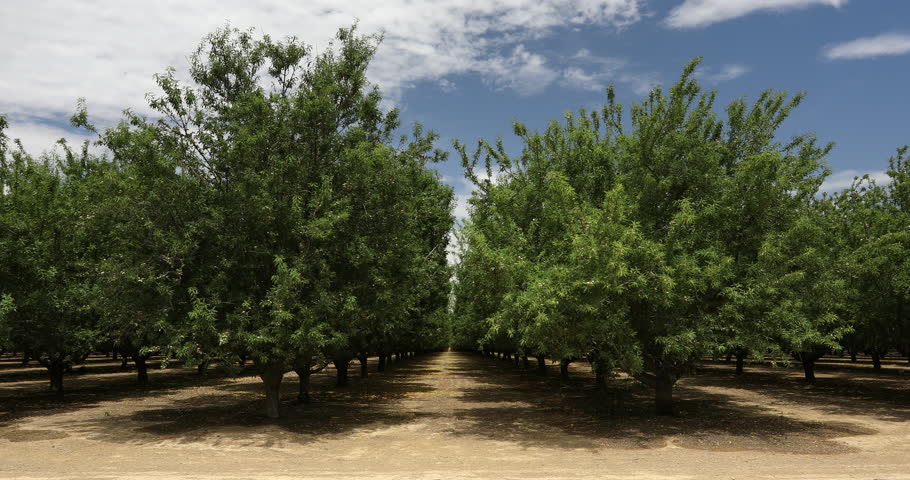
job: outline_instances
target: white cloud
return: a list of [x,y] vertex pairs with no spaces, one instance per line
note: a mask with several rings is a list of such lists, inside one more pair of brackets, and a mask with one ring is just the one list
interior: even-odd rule
[[449,233],[449,242],[446,249],[447,255],[447,262],[450,266],[458,264],[463,249],[462,240],[462,232],[456,225],[456,229]]
[[443,78],[437,81],[438,87],[439,85],[440,90],[446,93],[450,93],[457,90],[457,86],[451,81],[447,79]]
[[[34,155],[39,155],[45,152],[62,152],[61,148],[56,142],[61,138],[65,139],[70,147],[75,150],[80,150],[84,141],[95,139],[86,132],[76,133],[58,126],[43,123],[28,119],[24,119],[14,116],[9,119],[10,127],[5,133],[10,140],[19,139],[26,151]],[[104,148],[90,144],[90,151],[94,153],[100,153]],[[15,148],[10,141],[10,148]]]
[[897,33],[886,33],[875,36],[859,38],[854,40],[827,47],[823,53],[826,58],[834,60],[845,59],[859,59],[890,55],[901,55],[910,53],[910,35]]
[[471,195],[461,194],[456,194],[455,199],[456,203],[453,212],[457,226],[463,225],[465,221],[469,216],[469,208],[468,200]]
[[524,45],[518,44],[507,58],[498,56],[487,59],[480,63],[484,66],[479,69],[489,82],[499,88],[510,88],[522,95],[528,95],[540,93],[558,77],[558,73],[548,66],[546,60],[543,56],[529,52],[525,49]]
[[664,22],[667,27],[680,29],[703,27],[720,22],[737,18],[761,11],[783,11],[806,8],[818,5],[838,8],[846,4],[848,0],[685,0],[682,4],[672,9]]
[[587,58],[592,56],[591,51],[585,48],[582,48],[575,54],[573,58],[580,58],[582,59]]
[[447,246],[447,260],[449,265],[455,265],[458,261],[461,250],[460,243],[460,230],[464,225],[469,216],[469,206],[468,201],[471,195],[467,194],[455,194],[455,206],[453,210],[453,215],[455,218],[454,230],[450,233],[449,242]]
[[646,95],[659,83],[660,83],[654,74],[646,73],[625,73],[620,76],[619,80],[629,86],[636,95]]
[[742,76],[750,71],[750,68],[741,64],[730,64],[722,67],[720,71],[714,72],[708,68],[703,68],[696,72],[697,77],[709,83],[719,83],[733,80]]
[[837,193],[852,186],[854,179],[868,173],[871,179],[873,179],[877,185],[887,185],[892,179],[883,171],[863,172],[853,169],[847,169],[835,172],[826,178],[820,188],[820,192]]
[[610,83],[627,85],[636,95],[645,95],[658,83],[655,74],[629,71],[628,62],[619,58],[596,56],[586,49],[580,49],[570,60],[571,64],[561,72],[561,83],[565,86],[576,89],[603,92]]
[[606,88],[605,80],[604,76],[592,72],[588,72],[581,68],[572,66],[563,71],[563,77],[564,83],[568,86],[582,90],[601,91]]
[[276,38],[294,34],[318,49],[325,47],[338,28],[348,26],[358,19],[361,33],[384,33],[384,41],[368,74],[394,103],[405,89],[419,82],[432,81],[447,89],[446,76],[468,73],[482,73],[496,86],[531,94],[547,83],[549,72],[543,58],[520,47],[521,41],[551,35],[556,29],[584,25],[618,29],[640,20],[640,0],[433,0],[418,2],[407,0],[337,2],[333,0],[286,1],[282,0],[218,0],[145,2],[136,0],[73,0],[64,2],[23,2],[6,6],[0,18],[0,60],[5,74],[0,75],[0,113],[58,121],[71,115],[76,98],[85,96],[90,117],[101,126],[115,123],[124,108],[150,114],[144,94],[158,91],[152,76],[170,66],[186,72],[187,58],[203,36],[227,22],[239,28],[253,27]]
[[[498,184],[500,177],[498,172],[494,170],[491,175],[488,175],[486,171],[482,168],[478,168],[475,172],[477,179],[482,182],[489,179],[493,185]],[[464,192],[472,192],[476,190],[476,187],[472,181],[464,175],[460,180]]]

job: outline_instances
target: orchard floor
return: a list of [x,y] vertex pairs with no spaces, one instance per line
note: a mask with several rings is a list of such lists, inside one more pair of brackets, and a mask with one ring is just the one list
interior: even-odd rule
[[203,379],[187,368],[152,369],[148,386],[135,387],[134,374],[118,372],[118,364],[100,357],[89,359],[83,372],[66,377],[67,395],[61,400],[48,393],[43,368],[23,368],[11,357],[0,358],[0,478],[52,479],[296,479],[300,478],[417,479],[687,479],[691,478],[910,479],[910,372],[904,359],[886,363],[884,372],[875,374],[867,363],[833,358],[818,367],[816,387],[802,386],[799,369],[749,365],[744,376],[732,375],[732,365],[709,362],[679,384],[677,417],[651,415],[650,393],[625,378],[613,378],[608,392],[596,391],[586,365],[574,365],[570,382],[560,383],[553,365],[545,378],[505,362],[462,353],[446,352],[403,360],[385,372],[354,379],[346,389],[333,388],[331,369],[315,377],[313,404],[296,405],[296,375],[285,377],[282,419],[271,421],[260,415],[261,389],[256,377],[227,378],[214,373]]

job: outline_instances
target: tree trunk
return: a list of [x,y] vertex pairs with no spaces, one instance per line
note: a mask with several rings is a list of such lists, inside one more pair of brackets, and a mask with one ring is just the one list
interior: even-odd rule
[[744,365],[745,353],[739,352],[736,355],[736,374],[739,375],[743,374],[744,369]]
[[596,368],[595,373],[595,384],[597,388],[604,388],[606,385],[605,376],[603,372],[602,368]]
[[568,368],[571,361],[564,359],[560,360],[560,379],[563,381],[569,381],[569,372]]
[[118,360],[118,353],[117,351],[113,351],[112,356],[111,354],[111,359],[114,361]]
[[197,365],[197,375],[202,376],[204,376],[207,372],[208,367],[210,362],[209,360],[206,360]]
[[137,383],[144,384],[148,383],[148,373],[146,359],[146,355],[137,354],[133,356],[133,360],[136,366],[137,370]]
[[857,361],[857,355],[855,350],[851,350],[850,353],[851,362],[854,363]]
[[280,404],[280,388],[284,372],[279,369],[269,369],[262,373],[260,376],[264,383],[266,392],[265,409],[266,416],[273,419],[278,418],[280,414],[279,408]]
[[731,350],[727,352],[727,355],[724,362],[729,364],[733,356],[733,351]]
[[129,360],[127,355],[123,354],[121,354],[121,362],[120,371],[124,371],[128,369],[128,362]]
[[362,379],[368,377],[368,357],[365,355],[360,355],[358,358],[360,362],[360,375]]
[[539,356],[536,356],[538,373],[541,375],[545,375],[546,373],[546,364],[545,357],[541,355],[537,355]]
[[348,376],[348,369],[349,361],[348,357],[343,359],[339,359],[333,360],[336,370],[336,387],[345,387],[349,385]]
[[805,377],[805,382],[810,384],[815,383],[815,379],[814,366],[816,359],[814,355],[801,353],[800,356],[803,365]]
[[64,391],[63,380],[65,369],[65,365],[61,362],[57,362],[51,361],[47,366],[50,376],[50,385],[52,390],[59,395],[63,395]]
[[522,364],[522,367],[525,369],[529,369],[530,367],[529,359],[527,355],[523,355],[521,360]]
[[655,377],[655,405],[657,414],[662,415],[674,415],[673,392],[673,387],[675,382],[669,376],[663,375],[659,375]]
[[380,353],[378,360],[378,364],[377,371],[381,372],[385,371],[385,364],[386,358],[384,354]]
[[876,372],[881,371],[882,367],[881,362],[881,357],[878,352],[873,352],[870,354],[873,362],[873,367]]
[[310,403],[310,381],[311,373],[308,367],[304,368],[294,369],[299,378],[299,391],[297,399],[298,403],[306,404]]

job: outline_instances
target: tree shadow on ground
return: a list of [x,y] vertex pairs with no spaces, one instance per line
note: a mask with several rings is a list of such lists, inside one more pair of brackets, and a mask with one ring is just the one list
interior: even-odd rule
[[451,434],[514,442],[527,447],[591,448],[660,448],[671,442],[678,447],[726,451],[752,450],[804,454],[828,454],[850,452],[851,448],[832,439],[845,436],[872,434],[873,430],[852,423],[814,422],[780,415],[764,407],[738,402],[733,396],[720,393],[709,393],[684,387],[677,389],[677,415],[670,417],[653,414],[652,391],[629,379],[612,378],[606,390],[595,389],[592,376],[581,374],[577,368],[568,382],[562,382],[553,375],[543,377],[503,362],[476,357],[477,360],[456,365],[453,369],[480,382],[473,388],[465,389],[461,399],[473,406],[454,412],[459,421]]
[[734,375],[712,366],[703,367],[697,376],[688,380],[686,384],[701,387],[735,388],[760,393],[771,398],[776,402],[790,403],[813,408],[829,414],[871,417],[878,420],[896,422],[910,422],[910,377],[898,374],[876,373],[870,370],[860,371],[848,366],[827,365],[817,371],[818,377],[815,384],[809,385],[803,381],[802,373],[797,367],[773,367],[759,366],[748,368],[743,375]]
[[97,401],[54,406],[58,411],[99,406],[100,401],[141,402],[139,406],[117,403],[129,413],[93,411],[90,418],[62,419],[59,426],[73,434],[93,440],[144,445],[166,442],[181,444],[203,441],[210,445],[251,446],[269,447],[292,443],[307,443],[332,437],[366,433],[391,426],[408,423],[431,414],[393,408],[393,403],[409,396],[432,390],[429,385],[409,379],[416,372],[427,372],[420,359],[399,361],[386,372],[373,373],[367,378],[352,377],[349,387],[334,387],[334,371],[330,368],[312,379],[310,404],[303,405],[296,402],[298,382],[295,374],[288,374],[282,386],[281,419],[267,419],[262,412],[264,397],[261,381],[254,377],[212,380],[202,385],[168,385],[172,387],[145,397],[140,393],[130,397],[98,394]]
[[145,384],[137,384],[135,373],[123,372],[119,375],[94,375],[90,374],[66,375],[64,381],[65,393],[61,396],[49,390],[43,381],[37,390],[33,382],[23,382],[22,388],[16,388],[16,384],[9,384],[0,390],[0,427],[8,426],[18,420],[36,416],[42,416],[97,407],[101,403],[155,398],[177,392],[192,387],[210,387],[230,382],[229,376],[221,372],[212,372],[203,376],[197,375],[195,369],[177,368],[164,370],[149,368],[149,382]]

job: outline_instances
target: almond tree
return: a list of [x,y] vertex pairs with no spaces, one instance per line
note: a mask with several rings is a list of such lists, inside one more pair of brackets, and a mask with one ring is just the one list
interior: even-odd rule
[[[42,364],[49,371],[52,389],[62,395],[64,374],[71,366],[83,362],[103,335],[98,326],[98,313],[94,307],[97,296],[96,267],[103,253],[99,224],[93,220],[94,207],[105,194],[104,181],[111,167],[107,162],[90,154],[86,142],[80,151],[74,151],[63,141],[59,142],[63,153],[50,152],[37,159],[26,153],[19,142],[16,150],[7,153],[5,140],[0,146],[0,295],[3,313],[0,317],[0,333],[6,346],[25,353]],[[0,124],[0,135],[5,124]]]
[[[172,147],[161,141],[159,128],[130,113],[121,124],[104,132],[98,139],[112,154],[108,193],[97,207],[96,221],[106,224],[104,254],[98,266],[99,293],[97,303],[101,324],[109,344],[125,357],[131,357],[136,364],[138,381],[144,384],[148,379],[146,360],[151,354],[161,352],[174,338],[176,327],[192,308],[190,290],[212,275],[214,267],[205,255],[212,240],[208,235],[212,222],[206,211],[206,184],[180,170]],[[215,335],[198,332],[193,337],[202,340],[198,357],[202,358],[217,341]]]
[[[761,317],[746,320],[742,306],[730,306],[743,285],[748,284],[764,244],[795,224],[810,203],[827,171],[822,161],[830,146],[817,146],[813,136],[800,136],[785,144],[777,142],[773,133],[803,97],[764,91],[750,109],[741,99],[728,105],[726,122],[714,112],[715,92],[703,92],[692,76],[698,60],[687,65],[681,78],[666,93],[657,86],[643,102],[632,105],[630,126],[622,125],[623,108],[609,89],[608,102],[600,112],[566,115],[565,125],[552,123],[543,134],[531,133],[520,123],[514,129],[525,144],[521,156],[512,159],[501,145],[482,142],[473,158],[459,146],[469,179],[482,157],[490,177],[498,165],[497,185],[479,189],[475,199],[460,282],[481,276],[481,267],[506,277],[495,290],[454,291],[469,303],[480,299],[485,307],[473,321],[485,322],[487,334],[505,332],[521,345],[546,346],[564,360],[586,355],[602,368],[619,366],[655,389],[657,410],[662,413],[673,412],[672,387],[700,356],[732,341],[747,346],[769,344],[774,332]],[[752,329],[750,321],[764,326]]]
[[900,149],[897,156],[891,159],[891,183],[885,187],[879,186],[868,176],[856,179],[850,188],[835,195],[838,240],[840,239],[850,301],[846,302],[844,314],[852,320],[854,330],[844,338],[853,353],[859,349],[871,356],[875,370],[881,370],[881,358],[895,347],[906,352],[906,327],[908,316],[906,305],[910,304],[910,239],[906,212],[902,210],[900,194],[903,187],[901,175],[906,168],[903,157],[906,149]]
[[152,129],[164,155],[171,155],[178,171],[200,186],[203,248],[201,269],[187,286],[187,314],[176,319],[167,350],[191,363],[217,357],[232,365],[242,356],[252,360],[265,386],[267,416],[278,416],[281,380],[288,370],[306,376],[326,360],[334,362],[343,385],[349,360],[374,346],[380,323],[404,316],[410,303],[395,302],[395,293],[415,262],[426,261],[434,247],[411,233],[422,205],[417,199],[440,182],[428,174],[426,164],[442,156],[432,148],[435,135],[416,128],[414,137],[394,144],[392,134],[399,126],[397,111],[383,112],[379,90],[368,83],[364,74],[380,38],[356,35],[354,28],[339,30],[335,42],[319,53],[294,38],[277,41],[269,37],[255,38],[251,32],[224,28],[208,36],[191,59],[192,86],[181,85],[173,69],[157,78],[162,92],[149,103],[162,117],[156,122],[139,122],[139,129]]

